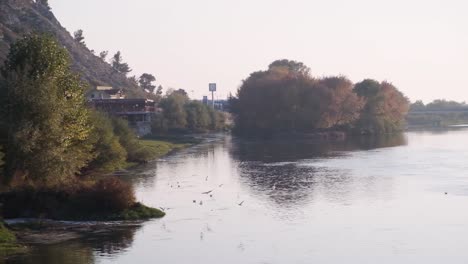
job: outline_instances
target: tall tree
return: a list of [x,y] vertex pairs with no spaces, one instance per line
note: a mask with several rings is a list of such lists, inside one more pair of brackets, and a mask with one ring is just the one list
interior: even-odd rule
[[163,92],[163,87],[160,85],[159,85],[156,91],[156,95],[161,96],[162,96]]
[[118,72],[126,75],[128,73],[132,71],[127,63],[124,63],[120,51],[118,51],[113,57],[112,62],[112,66],[114,70]]
[[175,91],[169,95],[161,101],[160,105],[163,110],[164,114],[165,122],[167,125],[168,129],[173,130],[182,130],[186,128],[187,122],[187,114],[185,110],[185,105],[188,101],[188,97],[176,91]]
[[268,135],[280,132],[312,132],[318,129],[348,129],[354,127],[357,121],[359,125],[364,125],[366,118],[375,118],[378,112],[371,110],[381,105],[377,102],[381,97],[385,98],[381,103],[385,110],[385,118],[380,120],[387,120],[387,128],[398,125],[406,113],[406,102],[404,96],[387,83],[379,83],[368,79],[355,87],[351,81],[343,76],[319,78],[311,77],[309,68],[301,62],[286,60],[279,60],[270,64],[267,70],[254,72],[243,82],[237,93],[237,98],[230,98],[231,109],[236,119],[235,131],[243,133]]
[[156,87],[156,86],[152,84],[156,79],[152,74],[146,73],[144,73],[140,76],[139,81],[140,87],[144,90],[146,90],[153,94]]
[[81,44],[85,45],[84,39],[85,39],[83,34],[83,30],[80,29],[74,32],[74,37],[75,41],[76,41]]
[[10,52],[4,66],[1,70],[2,80],[0,84],[0,113],[6,122],[8,139],[5,147],[6,155],[6,180],[13,178],[31,180],[51,184],[60,183],[73,176],[91,159],[91,151],[92,145],[88,139],[91,129],[88,110],[85,105],[84,91],[86,87],[81,82],[79,77],[71,72],[69,54],[53,37],[46,35],[41,36],[32,35],[18,41],[11,46]]
[[354,90],[356,94],[366,101],[359,119],[357,122],[357,127],[361,133],[369,133],[373,134],[378,133],[390,133],[396,131],[401,130],[405,121],[405,117],[409,109],[409,100],[394,86],[391,83],[385,82],[380,83],[374,80],[368,79],[356,84]]
[[108,54],[108,51],[102,51],[99,53],[99,58],[100,56],[101,60],[105,61]]
[[337,77],[326,77],[319,80],[320,85],[323,85],[326,91],[322,100],[326,100],[325,108],[321,120],[321,127],[330,127],[346,125],[350,124],[359,118],[361,109],[362,109],[364,103],[363,99],[358,97],[353,91],[354,85],[350,80],[342,76]]

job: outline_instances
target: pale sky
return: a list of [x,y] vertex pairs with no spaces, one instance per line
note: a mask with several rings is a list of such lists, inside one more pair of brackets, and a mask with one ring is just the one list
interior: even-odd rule
[[208,94],[208,82],[218,83],[218,98],[224,97],[230,92],[235,92],[243,80],[253,71],[266,69],[273,60],[286,58],[301,61],[310,67],[314,76],[334,75],[343,74],[355,82],[368,78],[391,81],[412,100],[421,99],[427,102],[438,97],[468,102],[468,0],[320,0],[169,0],[49,0],[53,11],[63,25],[71,32],[83,28],[87,46],[98,53],[103,50],[109,50],[110,55],[119,50],[134,71],[129,74],[138,76],[144,72],[152,73],[164,87],[183,88],[193,97],[198,98]]

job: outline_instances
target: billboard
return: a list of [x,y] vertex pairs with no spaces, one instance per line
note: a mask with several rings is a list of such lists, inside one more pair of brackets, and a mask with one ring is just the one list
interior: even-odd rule
[[216,83],[209,83],[209,91],[211,92],[215,92],[216,90]]

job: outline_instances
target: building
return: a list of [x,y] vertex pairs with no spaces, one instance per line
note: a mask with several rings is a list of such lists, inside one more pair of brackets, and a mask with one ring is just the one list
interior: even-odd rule
[[88,93],[87,97],[89,100],[100,99],[121,99],[125,98],[125,97],[121,89],[108,86],[97,86],[94,90],[89,93]]
[[151,133],[151,122],[153,118],[157,111],[155,102],[153,100],[145,99],[91,99],[90,102],[91,106],[101,111],[127,120],[129,124],[136,132],[140,136],[146,135]]

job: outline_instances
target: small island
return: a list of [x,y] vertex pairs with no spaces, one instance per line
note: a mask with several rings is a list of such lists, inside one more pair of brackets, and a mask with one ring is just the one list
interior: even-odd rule
[[318,78],[312,76],[308,67],[300,62],[288,60],[277,60],[270,64],[267,70],[254,72],[248,78],[244,80],[235,97],[231,97],[230,101],[235,120],[234,132],[242,136],[255,136],[270,137],[274,136],[315,137],[320,139],[335,138],[342,138],[347,134],[368,135],[390,133],[400,131],[404,128],[405,118],[409,108],[409,101],[394,85],[387,81],[381,82],[370,79],[354,84],[344,76],[334,76]]

